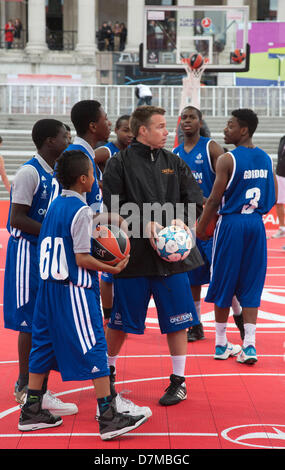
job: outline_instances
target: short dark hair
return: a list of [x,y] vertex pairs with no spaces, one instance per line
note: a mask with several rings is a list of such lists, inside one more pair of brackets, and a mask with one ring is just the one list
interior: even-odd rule
[[248,128],[249,136],[252,137],[257,127],[258,123],[258,119],[257,115],[253,110],[245,108],[241,109],[239,109],[233,110],[231,114],[238,120],[240,126],[242,127],[246,127]]
[[130,115],[123,115],[121,116],[120,116],[117,120],[115,124],[115,129],[118,129],[121,125],[122,121],[127,120],[125,121],[129,121],[130,119]]
[[78,178],[82,175],[88,175],[88,173],[90,162],[90,158],[84,153],[75,149],[70,151],[65,151],[60,155],[56,161],[55,170],[56,177],[59,182],[63,187],[64,189],[68,189],[75,184]]
[[149,106],[145,105],[146,106],[141,106],[137,107],[135,111],[132,114],[130,120],[130,127],[133,134],[136,138],[138,136],[139,128],[142,126],[147,126],[152,116],[157,114],[164,115],[165,113],[165,109],[160,107],[153,106]]
[[100,117],[100,109],[101,105],[98,101],[92,100],[83,100],[78,102],[72,107],[71,112],[71,120],[73,124],[78,136],[83,136],[88,130],[90,122],[97,122]]
[[4,142],[3,141],[2,137],[0,135],[0,143]]
[[197,108],[193,106],[189,105],[187,106],[185,106],[182,111],[181,114],[182,115],[184,110],[189,109],[193,109],[197,114],[200,120],[202,121],[202,112]]
[[37,149],[41,149],[46,139],[50,137],[55,137],[59,134],[60,128],[64,126],[64,124],[60,121],[53,119],[41,119],[34,124],[32,131],[32,139]]

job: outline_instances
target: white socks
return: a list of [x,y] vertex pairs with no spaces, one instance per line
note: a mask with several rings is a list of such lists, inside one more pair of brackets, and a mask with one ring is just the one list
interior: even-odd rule
[[184,377],[185,371],[186,356],[185,355],[181,356],[181,355],[179,356],[171,356],[173,370],[173,374],[176,375],[183,377]]
[[243,348],[245,348],[250,345],[251,345],[255,347],[256,327],[256,324],[246,323],[244,325],[245,335],[243,343]]
[[223,323],[220,323],[216,322],[215,325],[215,333],[216,331],[215,343],[216,345],[225,346],[227,343],[227,338],[226,334],[227,322]]
[[112,366],[113,366],[116,371],[116,362],[119,356],[118,355],[114,356],[109,356],[108,354],[108,363],[109,367]]

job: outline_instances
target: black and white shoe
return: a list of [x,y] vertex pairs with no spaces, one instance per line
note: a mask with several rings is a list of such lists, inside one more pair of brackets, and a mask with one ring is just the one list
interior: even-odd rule
[[109,440],[119,436],[127,433],[135,429],[147,421],[147,417],[143,415],[139,415],[135,416],[118,413],[116,408],[115,399],[113,399],[109,407],[104,413],[99,416],[99,428],[100,436],[102,440]]
[[27,431],[31,431],[48,428],[55,427],[61,425],[63,421],[61,417],[52,415],[48,410],[41,408],[41,402],[37,402],[31,405],[24,404],[22,408],[20,417],[18,425],[18,429],[23,432]]
[[170,384],[166,390],[164,391],[166,392],[161,398],[159,401],[160,405],[168,406],[176,404],[186,399],[187,397],[187,392],[185,382],[185,378],[172,374],[171,373],[170,380]]

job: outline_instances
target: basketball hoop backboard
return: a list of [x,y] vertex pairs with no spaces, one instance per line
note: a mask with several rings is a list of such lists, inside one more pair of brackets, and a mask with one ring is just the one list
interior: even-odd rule
[[[188,57],[193,53],[197,52],[208,59],[207,72],[236,72],[249,71],[250,48],[247,42],[248,38],[248,6],[233,7],[225,6],[161,6],[146,6],[144,13],[144,41],[140,48],[140,65],[142,70],[147,71],[178,72],[183,73],[184,69],[181,59]],[[239,48],[245,55],[245,59],[240,63],[232,61],[232,53]]]

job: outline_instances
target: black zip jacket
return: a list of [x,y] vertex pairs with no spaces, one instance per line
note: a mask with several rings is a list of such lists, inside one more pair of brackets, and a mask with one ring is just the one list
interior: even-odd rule
[[[172,263],[162,260],[152,247],[144,232],[147,221],[154,220],[164,226],[169,225],[172,218],[181,218],[190,228],[194,226],[196,220],[202,212],[203,196],[199,186],[196,182],[189,167],[180,157],[165,149],[150,150],[151,148],[135,140],[128,148],[116,154],[108,160],[103,176],[103,202],[109,212],[118,212],[111,203],[111,195],[119,195],[119,203],[120,215],[133,224],[128,227],[134,233],[130,235],[131,249],[130,261],[127,266],[117,277],[158,276],[164,276],[188,271],[204,264],[199,251],[195,245],[186,260]],[[166,210],[162,212],[162,218],[157,220],[158,212],[151,213],[150,209],[154,203],[164,206]],[[189,210],[189,203],[196,204],[196,207],[192,205],[192,219]],[[139,238],[133,229],[139,225]]]

